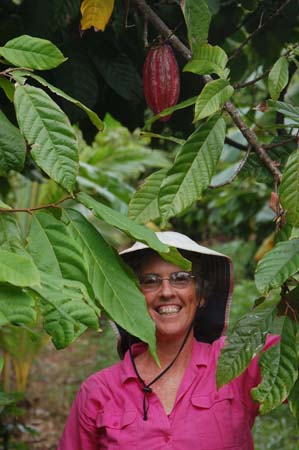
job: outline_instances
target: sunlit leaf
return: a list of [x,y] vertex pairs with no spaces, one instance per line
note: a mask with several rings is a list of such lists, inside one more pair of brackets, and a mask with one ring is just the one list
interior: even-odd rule
[[286,117],[293,120],[295,123],[299,123],[299,108],[298,106],[294,106],[288,103],[280,101],[276,101],[270,100],[267,103],[267,104],[271,110],[272,109],[282,114]]
[[66,59],[58,48],[51,42],[47,40],[26,35],[22,35],[9,41],[2,47],[0,47],[0,53],[7,61],[16,66],[20,67],[43,70],[50,69],[56,67],[65,61]]
[[267,253],[265,255],[259,262],[256,270],[255,279],[257,289],[263,294],[267,293],[272,288],[278,287],[284,283],[288,278],[296,273],[299,269],[299,239],[293,239],[291,240],[277,243],[273,249]]
[[100,304],[114,321],[134,335],[147,342],[152,353],[155,354],[155,329],[154,324],[149,317],[143,296],[137,286],[134,279],[130,277],[123,268],[123,264],[117,254],[106,242],[99,233],[79,212],[67,208],[63,213],[63,219],[66,224],[70,234],[77,244],[80,249],[80,255],[83,258],[88,269],[88,279]]
[[0,111],[0,176],[7,176],[10,170],[21,171],[24,165],[26,153],[26,144],[20,132],[6,117],[2,111]]
[[26,85],[17,87],[14,100],[18,122],[22,133],[30,145],[32,145],[31,154],[33,158],[41,169],[42,169],[52,178],[60,184],[67,190],[72,192],[75,184],[78,171],[78,146],[75,133],[69,122],[68,118],[54,101],[42,90],[32,86]]
[[201,75],[216,73],[220,78],[227,78],[229,70],[225,68],[227,63],[228,58],[225,52],[221,47],[217,46],[212,46],[208,44],[204,44],[196,48],[195,52],[193,52],[192,59],[185,66],[183,70]]
[[223,119],[218,117],[214,117],[206,123],[200,126],[187,140],[178,153],[173,166],[168,172],[162,184],[159,194],[159,207],[162,218],[166,221],[171,217],[183,211],[201,196],[202,192],[209,184],[214,173],[223,147],[225,135],[225,123]]
[[218,388],[227,383],[242,373],[246,368],[254,356],[256,356],[262,349],[265,343],[266,336],[269,330],[275,316],[276,308],[267,308],[259,310],[257,307],[255,310],[247,314],[236,323],[231,334],[227,339],[225,345],[221,351],[217,366],[216,379]]
[[9,323],[20,324],[28,323],[32,323],[36,318],[36,312],[35,303],[32,297],[21,289],[14,286],[0,285],[0,327]]
[[39,273],[31,258],[28,256],[21,255],[4,250],[0,248],[0,282],[6,282],[18,286],[32,286],[40,284],[40,278]]
[[280,94],[287,84],[289,79],[288,66],[288,61],[286,57],[280,57],[275,63],[272,68],[269,74],[268,81],[269,92],[271,97],[274,101],[279,99]]
[[197,96],[196,96],[183,101],[171,107],[165,109],[158,114],[148,119],[145,123],[144,128],[146,129],[153,123],[158,120],[162,117],[169,115],[178,110],[184,109],[191,106],[195,104],[197,99]]
[[261,367],[262,381],[259,386],[251,391],[252,398],[260,403],[260,413],[265,414],[275,408],[285,400],[290,392],[298,376],[298,354],[296,348],[296,326],[286,315],[283,319],[283,324],[281,332],[281,338],[280,342],[262,354],[259,361]]
[[133,239],[144,243],[151,247],[154,250],[161,254],[164,258],[186,270],[190,270],[190,262],[181,256],[179,252],[163,243],[158,239],[154,232],[130,219],[126,216],[117,212],[103,204],[98,202],[91,197],[84,193],[79,193],[77,196],[78,200],[88,208],[92,210],[97,217],[103,220],[107,223],[125,232]]
[[283,174],[281,184],[279,190],[279,198],[280,202],[287,214],[287,222],[291,225],[295,227],[299,226],[299,148],[290,155],[286,164]]
[[160,213],[158,205],[158,194],[162,183],[167,173],[168,169],[162,169],[155,172],[146,178],[144,182],[134,195],[129,205],[129,217],[138,223],[144,224],[159,217]]
[[54,86],[47,81],[41,77],[30,72],[22,71],[17,71],[24,76],[30,77],[34,79],[54,93],[60,97],[65,99],[70,102],[74,104],[86,113],[93,124],[95,125],[98,130],[103,131],[104,125],[102,121],[97,114],[78,100],[70,96],[64,92],[60,89]]
[[104,31],[112,13],[114,6],[114,0],[83,0],[81,7],[81,12],[82,16],[81,23],[81,29],[85,30],[89,28],[94,27],[98,30]]
[[182,8],[186,23],[188,32],[188,39],[192,50],[201,45],[207,42],[210,22],[211,16],[206,0],[185,0],[181,2]]
[[200,120],[213,114],[222,108],[227,100],[232,96],[234,90],[227,80],[222,79],[218,79],[210,82],[206,84],[197,99],[195,106],[195,113],[194,122]]

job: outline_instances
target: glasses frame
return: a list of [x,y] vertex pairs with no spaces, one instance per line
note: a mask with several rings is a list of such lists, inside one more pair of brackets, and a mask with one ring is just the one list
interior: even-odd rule
[[[157,290],[161,287],[163,280],[168,280],[169,283],[173,288],[178,289],[183,289],[189,286],[192,279],[198,278],[193,273],[184,271],[175,271],[177,272],[173,272],[167,277],[162,277],[157,274],[151,273],[149,273],[141,277],[139,277],[139,281],[140,287],[143,291],[149,292],[153,292]],[[181,273],[188,274],[188,278],[185,279],[187,280],[183,280],[187,283],[183,286],[181,286],[175,285],[175,281],[173,278],[173,276]],[[152,286],[148,286],[142,283],[142,281],[145,277],[150,275],[156,277],[157,283],[158,284],[153,284]]]

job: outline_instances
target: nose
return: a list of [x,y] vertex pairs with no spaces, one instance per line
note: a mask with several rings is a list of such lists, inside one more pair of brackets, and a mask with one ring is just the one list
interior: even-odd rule
[[165,298],[169,298],[173,296],[174,294],[174,289],[171,285],[168,279],[163,279],[160,288],[160,294]]

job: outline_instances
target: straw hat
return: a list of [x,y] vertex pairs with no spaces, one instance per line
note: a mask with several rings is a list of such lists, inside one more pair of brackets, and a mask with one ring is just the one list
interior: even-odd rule
[[[199,341],[211,343],[225,333],[227,328],[230,305],[233,286],[232,263],[229,257],[206,247],[200,245],[185,235],[172,231],[164,231],[155,233],[161,242],[183,251],[183,255],[193,261],[199,261],[200,267],[200,274],[204,279],[206,288],[205,289],[204,296],[206,301],[205,306],[202,310],[198,310],[194,323],[194,336]],[[150,248],[146,244],[139,242],[135,242],[132,246],[120,252],[124,262],[130,265],[133,258],[139,255],[137,254]],[[130,343],[138,341],[134,336],[129,339],[129,335],[123,328],[118,327],[121,338],[119,349],[122,354],[128,349]]]

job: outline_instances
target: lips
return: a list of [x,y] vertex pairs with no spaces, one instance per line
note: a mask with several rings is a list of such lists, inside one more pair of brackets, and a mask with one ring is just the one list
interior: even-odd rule
[[181,308],[181,306],[177,305],[162,305],[156,308],[156,312],[161,315],[167,315],[174,314],[180,312]]

